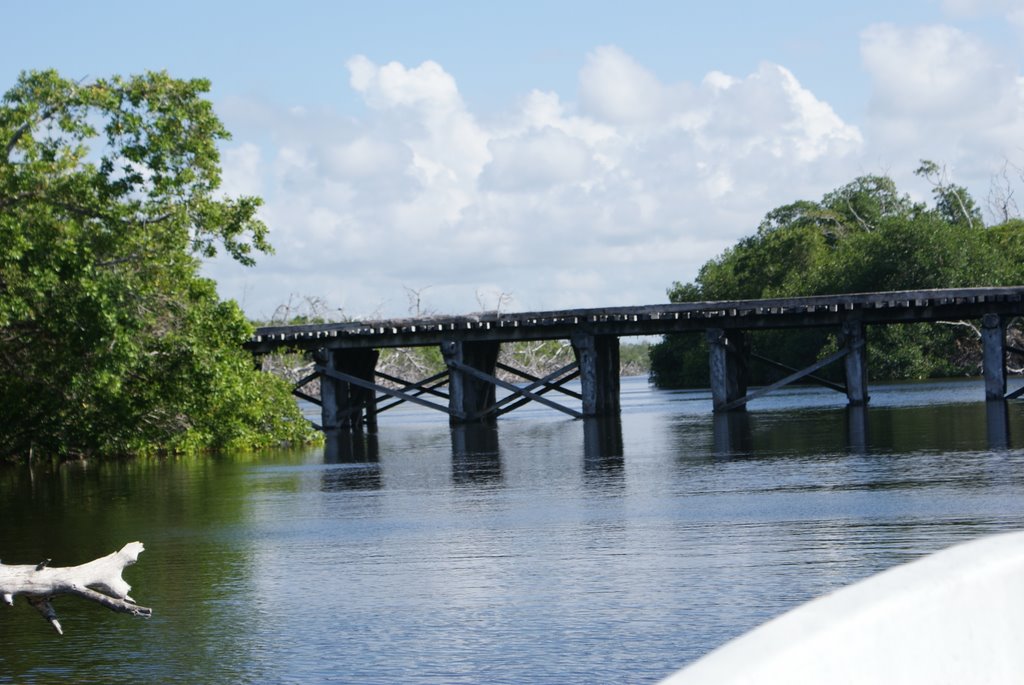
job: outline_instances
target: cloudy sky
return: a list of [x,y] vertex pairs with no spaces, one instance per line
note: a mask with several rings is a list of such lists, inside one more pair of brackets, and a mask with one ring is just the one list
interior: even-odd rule
[[224,297],[236,298],[252,317],[269,317],[280,304],[318,297],[340,316],[404,316],[417,296],[422,310],[455,314],[494,308],[529,310],[664,302],[673,280],[692,280],[701,264],[753,230],[766,211],[797,199],[814,199],[864,173],[889,173],[905,191],[924,200],[929,188],[911,174],[921,158],[937,161],[984,205],[994,182],[1020,184],[1024,154],[1024,0],[862,0],[856,3],[729,1],[715,3],[589,0],[490,2],[271,2],[75,3],[38,0],[5,7],[0,77],[4,91],[23,69],[55,67],[68,77],[85,78],[166,69],[174,76],[212,79],[211,100],[234,137],[222,149],[226,192],[261,195],[276,254],[247,269],[222,260],[206,265]]

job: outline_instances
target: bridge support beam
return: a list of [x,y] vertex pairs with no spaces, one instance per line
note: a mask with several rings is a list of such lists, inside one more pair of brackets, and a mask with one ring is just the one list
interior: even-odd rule
[[479,342],[448,340],[440,344],[442,355],[449,369],[449,407],[450,423],[455,424],[477,421],[495,420],[496,416],[493,411],[487,411],[495,405],[496,389],[495,384],[480,376],[467,372],[464,367],[470,367],[489,377],[494,377],[501,343],[488,341]]
[[620,408],[620,359],[619,338],[614,335],[577,334],[572,337],[571,341],[579,367],[582,399],[582,413],[584,417],[611,416],[618,415]]
[[[712,394],[713,406],[714,411],[733,410],[745,410],[745,403],[735,403],[746,395],[749,376],[747,357],[750,353],[743,330],[711,328],[706,331],[709,350],[710,382]],[[729,404],[735,405],[726,409]]]
[[1006,394],[1007,385],[1005,360],[1006,350],[1006,319],[998,314],[990,313],[983,316],[981,329],[983,352],[983,372],[985,383],[985,396],[987,401],[1003,400]]
[[[361,427],[365,413],[366,424],[371,430],[376,428],[376,401],[374,391],[331,375],[322,374],[320,378],[321,390],[321,412],[322,428],[326,431],[339,429],[348,430]],[[359,349],[341,350],[320,349],[316,354],[317,362],[328,369],[360,379],[372,384],[375,378],[375,369],[380,352],[371,348],[357,348]]]
[[846,389],[849,405],[854,406],[864,406],[869,402],[868,385],[868,371],[865,329],[863,322],[859,320],[849,320],[843,323],[843,335],[845,339],[846,354],[844,358],[846,381]]

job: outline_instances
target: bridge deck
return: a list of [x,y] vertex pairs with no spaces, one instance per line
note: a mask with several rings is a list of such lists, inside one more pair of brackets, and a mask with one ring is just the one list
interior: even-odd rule
[[336,349],[433,346],[454,338],[469,342],[510,342],[520,340],[568,339],[577,333],[622,336],[639,336],[708,330],[712,328],[754,330],[758,329],[841,326],[845,321],[858,320],[867,325],[976,319],[988,314],[1011,316],[1024,314],[1024,286],[1010,287],[901,291],[773,299],[705,302],[515,313],[486,312],[462,316],[446,316],[259,328],[245,347],[258,355],[281,347],[303,349]]

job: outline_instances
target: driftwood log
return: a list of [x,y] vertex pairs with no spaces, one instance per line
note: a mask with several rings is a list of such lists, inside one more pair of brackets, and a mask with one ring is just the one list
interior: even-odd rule
[[0,595],[5,603],[12,606],[16,595],[25,595],[29,603],[38,610],[59,634],[64,634],[51,602],[54,596],[62,594],[76,595],[96,602],[114,611],[144,617],[150,617],[153,610],[138,605],[128,594],[132,587],[121,576],[124,568],[136,562],[144,547],[141,542],[132,542],[125,545],[121,550],[78,566],[66,567],[48,567],[49,559],[34,565],[7,565],[0,563]]

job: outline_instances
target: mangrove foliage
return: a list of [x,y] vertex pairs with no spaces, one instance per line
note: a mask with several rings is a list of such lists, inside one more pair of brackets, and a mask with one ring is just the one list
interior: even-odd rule
[[[933,203],[916,202],[898,190],[891,177],[873,175],[860,177],[814,201],[800,200],[769,211],[755,232],[702,266],[694,282],[675,282],[667,292],[672,303],[900,290],[1024,284],[1024,220],[1010,219],[989,227],[967,190],[948,181],[938,165],[924,160],[916,172],[933,183]],[[914,379],[978,374],[981,359],[977,328],[969,321],[960,325],[938,324],[896,325],[872,328],[867,334],[872,379]],[[703,334],[668,336],[651,348],[651,378],[662,387],[708,387],[708,356]],[[836,331],[813,330],[761,331],[750,335],[753,352],[798,369],[837,350]],[[776,380],[781,371],[754,364],[752,382],[762,384]]]
[[252,358],[240,347],[252,330],[236,303],[219,299],[213,282],[199,276],[200,260],[223,250],[244,266],[254,263],[254,254],[268,252],[267,227],[257,219],[258,197],[226,197],[220,190],[221,172],[217,145],[229,137],[204,95],[210,87],[206,80],[177,80],[162,72],[77,83],[47,71],[23,73],[0,103],[0,458],[33,454],[57,456],[258,447],[312,436],[282,380],[255,371]]

